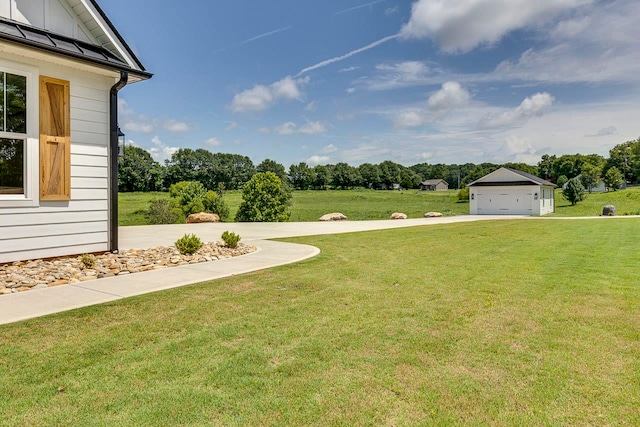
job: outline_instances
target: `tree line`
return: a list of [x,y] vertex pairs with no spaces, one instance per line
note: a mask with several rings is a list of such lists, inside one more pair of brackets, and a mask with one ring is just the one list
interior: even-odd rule
[[572,178],[579,177],[586,188],[596,187],[603,180],[609,188],[617,189],[622,183],[640,184],[640,138],[617,145],[610,150],[608,158],[595,154],[543,155],[537,165],[528,165],[523,163],[439,164],[420,163],[409,167],[388,160],[377,164],[365,163],[356,167],[343,162],[334,164],[310,166],[303,162],[290,166],[288,170],[281,164],[268,158],[256,166],[249,157],[237,154],[223,153],[213,153],[205,149],[182,148],[177,151],[162,165],[153,159],[147,151],[138,147],[126,147],[124,154],[119,160],[119,192],[143,191],[167,191],[171,185],[184,181],[198,181],[208,190],[220,191],[241,189],[258,172],[272,172],[293,189],[301,190],[349,189],[359,187],[378,189],[392,189],[397,184],[406,189],[419,188],[422,181],[432,179],[444,179],[452,190],[462,188],[467,184],[503,166],[520,170],[561,185]]

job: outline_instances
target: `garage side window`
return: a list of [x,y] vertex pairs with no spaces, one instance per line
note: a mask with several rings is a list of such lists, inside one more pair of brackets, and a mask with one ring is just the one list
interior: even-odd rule
[[25,194],[25,147],[27,135],[27,76],[0,71],[0,195],[7,194]]

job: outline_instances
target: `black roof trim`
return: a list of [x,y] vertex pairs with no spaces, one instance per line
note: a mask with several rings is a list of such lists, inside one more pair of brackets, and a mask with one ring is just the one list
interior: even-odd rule
[[54,33],[14,21],[0,18],[0,40],[4,40],[54,53],[121,71],[126,71],[131,74],[139,77],[143,79],[147,79],[153,77],[150,73],[131,68],[128,64],[104,48],[96,45]]
[[145,67],[142,64],[135,54],[124,39],[110,20],[102,9],[98,4],[96,0],[90,0],[91,4],[95,7],[98,12],[110,28],[126,50],[142,71],[146,71]]

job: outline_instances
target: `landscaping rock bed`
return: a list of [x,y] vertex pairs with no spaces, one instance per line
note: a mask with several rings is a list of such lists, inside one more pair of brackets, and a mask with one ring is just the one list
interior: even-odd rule
[[[181,255],[175,247],[160,247],[149,249],[136,249],[122,251],[118,254],[106,253],[95,256],[95,264],[91,267],[82,262],[83,256],[71,257],[63,257],[47,260],[37,260],[21,261],[0,265],[0,295],[73,283],[77,283],[101,278],[167,268],[234,257],[250,253],[256,250],[255,246],[239,243],[236,248],[228,248],[223,243],[211,242],[205,244],[195,255]],[[85,255],[85,259],[93,257]]]

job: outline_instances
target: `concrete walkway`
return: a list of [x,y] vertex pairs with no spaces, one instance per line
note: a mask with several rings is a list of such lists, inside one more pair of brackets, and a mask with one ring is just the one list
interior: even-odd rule
[[0,324],[4,324],[128,297],[246,273],[300,261],[317,255],[320,251],[313,246],[269,241],[264,239],[356,232],[416,226],[502,219],[534,219],[526,216],[472,216],[464,215],[453,217],[367,221],[276,223],[232,223],[168,225],[123,227],[119,229],[121,249],[142,249],[160,246],[170,246],[186,233],[193,233],[205,241],[219,240],[223,231],[227,230],[239,234],[244,242],[254,244],[259,249],[251,254],[227,259],[100,279],[93,281],[47,288],[0,296]]

